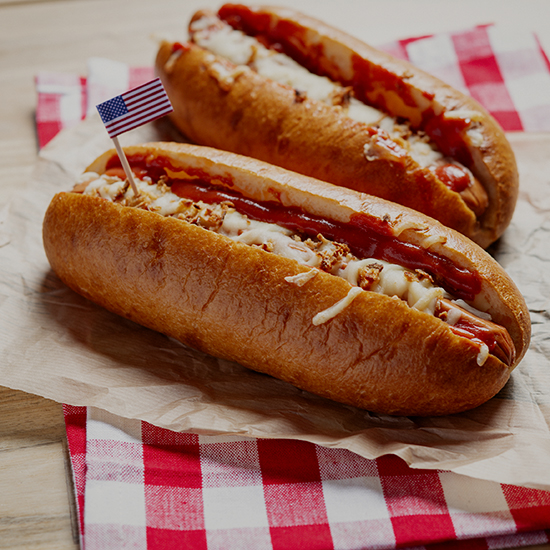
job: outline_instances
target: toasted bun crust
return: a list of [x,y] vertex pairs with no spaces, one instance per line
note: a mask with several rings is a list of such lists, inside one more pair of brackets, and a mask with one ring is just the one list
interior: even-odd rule
[[[457,192],[452,191],[427,170],[421,170],[412,158],[387,155],[369,162],[365,159],[365,149],[374,139],[366,124],[357,122],[341,115],[338,109],[310,99],[297,101],[295,91],[262,77],[242,66],[238,68],[194,45],[162,43],[157,55],[156,67],[174,107],[172,119],[191,141],[254,157],[316,178],[378,196],[420,211],[463,233],[483,247],[487,247],[501,235],[511,220],[518,194],[518,175],[513,151],[497,122],[474,100],[406,62],[399,60],[315,19],[289,9],[270,7],[248,7],[228,4],[219,11],[225,18],[240,17],[247,26],[261,25],[264,36],[270,33],[299,61],[334,80],[353,87],[358,98],[365,99],[392,115],[408,118],[414,126],[428,130],[445,154],[456,158],[468,167],[487,192],[489,205],[479,220]],[[442,114],[448,111],[474,113],[477,138],[482,144],[475,145],[466,131],[460,132],[458,139],[440,138],[434,128],[446,123],[450,134],[457,137]]]
[[[197,170],[253,199],[274,200],[343,222],[358,211],[369,216],[390,218],[396,232],[406,224],[399,238],[419,242],[434,235],[446,237],[433,248],[465,267],[475,267],[483,282],[477,301],[485,303],[494,320],[508,329],[516,347],[516,362],[509,367],[491,355],[481,367],[476,362],[480,347],[472,341],[456,336],[443,321],[408,307],[404,302],[371,292],[362,292],[338,315],[322,325],[313,326],[312,318],[347,295],[351,286],[346,280],[321,272],[302,287],[288,283],[284,278],[309,270],[295,262],[173,218],[76,193],[60,193],[54,197],[46,213],[43,228],[44,248],[53,269],[70,288],[109,310],[212,355],[237,362],[333,400],[382,413],[414,415],[442,415],[477,407],[500,390],[527,349],[530,333],[529,316],[522,298],[509,277],[489,255],[459,234],[414,211],[230,153],[192,145],[158,143],[126,148],[127,156],[146,155],[153,159],[169,159],[171,167],[197,174]],[[100,174],[115,152],[110,150],[89,167]]]

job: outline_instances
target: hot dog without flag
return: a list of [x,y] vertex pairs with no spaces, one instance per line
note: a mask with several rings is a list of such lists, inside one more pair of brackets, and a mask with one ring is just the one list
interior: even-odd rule
[[127,160],[117,138],[120,134],[157,119],[173,111],[171,103],[159,78],[150,81],[95,106],[96,107],[109,135],[112,139],[127,177],[136,196],[139,194],[136,186]]

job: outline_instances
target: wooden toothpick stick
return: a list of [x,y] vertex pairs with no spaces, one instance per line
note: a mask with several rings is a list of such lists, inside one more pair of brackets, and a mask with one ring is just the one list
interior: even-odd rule
[[120,160],[125,173],[134,193],[135,197],[139,197],[139,192],[136,185],[131,169],[125,154],[120,144],[117,136],[112,137],[112,142],[113,141]]

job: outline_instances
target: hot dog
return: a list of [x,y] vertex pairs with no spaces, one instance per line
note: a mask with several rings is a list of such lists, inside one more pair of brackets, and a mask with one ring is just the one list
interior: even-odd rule
[[525,353],[530,340],[530,321],[524,301],[511,279],[490,255],[459,233],[422,214],[402,206],[231,153],[189,144],[152,143],[125,148],[140,193],[136,197],[124,177],[116,151],[108,151],[93,162],[70,192],[57,193],[46,212],[43,225],[44,248],[52,268],[69,287],[104,308],[214,356],[231,360],[332,400],[381,413],[411,415],[441,415],[463,411],[487,401],[501,389]]
[[290,9],[225,4],[217,13],[198,11],[190,22],[188,42],[162,42],[155,65],[174,107],[171,120],[193,142],[251,156],[288,169],[397,202],[424,213],[465,234],[486,249],[509,225],[518,196],[518,175],[514,154],[501,128],[491,115],[471,98],[405,62],[377,50],[332,27]]

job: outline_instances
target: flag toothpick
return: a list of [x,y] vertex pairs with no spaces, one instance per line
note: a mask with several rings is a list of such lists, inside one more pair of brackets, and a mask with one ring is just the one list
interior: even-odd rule
[[159,77],[153,80],[97,105],[97,109],[108,133],[113,142],[125,173],[136,197],[139,193],[128,161],[118,139],[118,135],[161,117],[174,111]]
[[126,156],[121,146],[117,136],[112,138],[113,142],[118,155],[127,178],[129,182],[136,198],[139,196],[139,191],[135,182],[132,171]]

